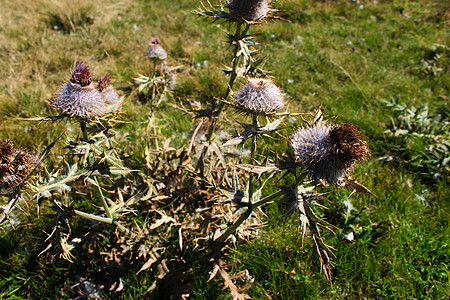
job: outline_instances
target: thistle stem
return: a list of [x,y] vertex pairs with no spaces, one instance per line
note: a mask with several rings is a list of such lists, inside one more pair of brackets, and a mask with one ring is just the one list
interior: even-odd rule
[[94,177],[95,182],[97,187],[100,194],[100,198],[102,203],[102,205],[105,211],[108,218],[112,220],[113,220],[113,216],[105,199],[100,186],[96,177]]
[[[240,46],[239,43],[235,43],[234,48],[232,62],[232,69],[225,93],[222,99],[228,99],[232,90],[234,83],[237,77],[237,71],[240,59],[238,55]],[[221,101],[218,106],[213,116],[212,122],[210,126],[205,140],[209,143],[211,140],[218,120],[225,106],[225,102]],[[243,23],[239,22],[237,25],[236,30],[234,37],[240,40],[247,31],[249,27],[248,23],[245,29],[241,34],[241,27]],[[202,161],[203,161],[207,151],[207,146],[205,146],[202,151],[199,161],[197,164],[196,169],[198,170],[200,166]]]
[[[252,137],[251,150],[250,159],[250,163],[253,164],[255,156],[256,148],[257,129],[258,127],[257,116],[253,114],[253,127],[255,130],[255,132]],[[250,172],[249,179],[249,203],[251,204],[252,202],[254,190],[254,174]]]
[[[227,238],[237,230],[237,228],[252,214],[242,213],[236,221],[221,234],[218,238],[213,241],[219,243],[225,242]],[[273,200],[282,195],[283,195],[284,191],[280,190],[254,203],[249,203],[248,208],[250,212],[263,205]],[[304,181],[307,175],[303,170],[298,176],[294,184],[297,185]]]
[[[250,214],[244,213],[240,215],[240,217],[229,227],[228,227],[224,233],[216,239],[215,238],[214,242],[219,243],[223,243],[230,235],[234,233],[241,224],[246,220],[249,215]],[[252,211],[262,205],[270,201],[271,201],[280,196],[285,192],[281,190],[280,190],[262,199],[257,202],[252,204],[250,203],[248,209]]]
[[75,214],[84,218],[87,219],[95,221],[109,224],[113,224],[113,220],[110,218],[101,217],[99,216],[83,212],[78,210],[74,210]]
[[83,212],[78,210],[74,210],[75,214],[86,219],[98,222],[109,224],[114,224],[120,230],[126,234],[129,234],[130,236],[135,237],[135,234],[124,226],[118,222],[113,220],[113,219],[102,217],[95,215]]
[[83,138],[87,143],[88,140],[88,136],[87,132],[86,123],[84,120],[80,120],[80,127],[82,132]]

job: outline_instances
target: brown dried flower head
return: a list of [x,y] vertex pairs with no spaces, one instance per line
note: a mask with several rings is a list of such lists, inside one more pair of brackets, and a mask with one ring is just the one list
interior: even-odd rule
[[365,159],[370,153],[365,137],[353,124],[333,125],[327,125],[323,123],[306,128],[302,128],[297,131],[292,138],[292,144],[297,160],[300,164],[309,174],[318,179],[322,179],[331,183],[341,181],[353,166],[355,162]]
[[271,0],[227,0],[227,5],[229,10],[232,17],[237,18],[243,18],[249,21],[257,21],[262,19],[266,17],[269,13]]
[[163,60],[167,58],[167,54],[163,47],[161,46],[159,38],[155,37],[154,39],[153,37],[151,44],[147,49],[145,55],[145,57],[147,57],[151,59],[162,60]]
[[0,141],[0,193],[4,193],[19,186],[28,176],[33,170],[39,160],[37,156],[17,148],[13,144],[10,140],[7,139]]
[[281,91],[271,80],[267,79],[249,78],[247,84],[243,86],[240,90],[232,96],[236,100],[237,108],[246,113],[254,115],[270,115],[283,108],[284,108],[284,95]]

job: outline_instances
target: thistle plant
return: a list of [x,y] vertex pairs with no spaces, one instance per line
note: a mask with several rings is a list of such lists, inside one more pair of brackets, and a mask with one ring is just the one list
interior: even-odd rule
[[159,60],[163,60],[167,58],[167,54],[164,48],[161,46],[160,41],[158,37],[154,37],[152,40],[151,44],[147,49],[145,55],[145,57],[149,58],[155,61],[155,65]]
[[[205,177],[210,177],[212,166],[205,172],[205,157],[209,147],[219,148],[213,137],[218,119],[227,105],[251,120],[251,124],[241,123],[243,130],[234,137],[223,144],[222,148],[233,145],[242,145],[250,139],[250,156],[247,164],[235,164],[237,169],[249,173],[245,191],[240,188],[241,174],[234,173],[232,192],[223,192],[229,199],[237,205],[235,214],[231,217],[232,223],[224,230],[215,236],[214,241],[218,244],[225,242],[233,234],[238,234],[240,226],[247,220],[262,206],[279,198],[287,204],[286,217],[297,210],[300,216],[300,224],[304,236],[307,231],[311,233],[322,269],[327,279],[331,280],[331,248],[323,241],[319,227],[332,228],[327,222],[317,217],[315,212],[321,206],[315,201],[326,194],[317,191],[317,183],[336,184],[350,188],[354,191],[370,192],[367,188],[346,177],[356,162],[365,159],[370,153],[365,137],[351,124],[336,125],[322,121],[322,112],[317,114],[312,126],[299,129],[291,139],[292,154],[288,153],[283,158],[266,155],[263,162],[258,162],[257,155],[259,148],[257,144],[258,138],[263,138],[274,132],[279,131],[279,127],[287,113],[278,113],[286,106],[283,94],[273,81],[268,79],[264,71],[258,68],[262,61],[256,58],[258,52],[255,48],[256,44],[249,30],[252,25],[259,24],[271,16],[270,1],[227,0],[227,10],[223,7],[205,6],[194,13],[226,22],[235,30],[235,34],[228,34],[228,42],[232,50],[231,66],[224,70],[228,77],[227,88],[219,103],[211,111],[211,124],[206,137],[207,144],[203,149],[196,168]],[[278,191],[266,196],[263,190],[267,182],[280,173],[284,173],[281,178],[286,181],[289,174],[294,175],[290,183],[280,186]],[[239,90],[233,93],[233,86],[240,77],[247,81]],[[265,173],[269,174],[263,182],[262,177]]]
[[410,168],[424,179],[434,181],[446,178],[450,170],[450,118],[444,108],[442,113],[430,111],[427,103],[418,107],[413,105],[414,99],[404,104],[397,98],[393,98],[381,101],[392,110],[392,116],[385,132],[389,137],[388,140],[392,145],[390,154],[384,158],[387,160],[394,160],[404,164],[405,168]]
[[149,72],[149,74],[144,75],[138,74],[138,77],[135,78],[135,82],[138,86],[138,93],[143,94],[143,101],[150,104],[150,114],[152,114],[154,108],[161,103],[168,92],[173,89],[176,81],[176,76],[175,71],[181,68],[181,66],[171,67],[165,62],[168,56],[166,51],[162,46],[159,38],[155,36],[152,40],[150,45],[147,49],[144,56],[152,62],[152,68]]
[[[51,107],[63,113],[59,116],[44,118],[40,120],[66,119],[69,124],[73,121],[80,123],[81,138],[68,136],[62,162],[61,169],[56,168],[47,172],[38,182],[29,185],[34,197],[40,206],[47,198],[54,203],[50,208],[55,212],[51,216],[56,221],[54,229],[49,237],[58,239],[62,258],[71,259],[70,252],[71,247],[68,239],[70,234],[69,220],[75,215],[92,221],[113,224],[123,232],[131,233],[118,221],[131,211],[134,200],[125,199],[119,186],[115,182],[120,179],[125,185],[132,172],[126,165],[118,150],[119,144],[111,130],[116,123],[123,101],[111,84],[111,76],[107,74],[94,83],[92,74],[85,62],[80,62],[73,71],[71,79],[60,88],[55,99],[50,103]],[[103,212],[97,213],[85,212],[76,208],[81,197],[77,194],[75,186],[90,190],[92,206],[97,202],[103,208]],[[129,185],[130,191],[135,187]]]
[[87,140],[86,124],[90,121],[107,115],[115,112],[121,107],[121,101],[114,89],[110,84],[110,77],[107,75],[101,79],[96,86],[92,81],[92,75],[87,65],[84,65],[84,62],[80,62],[72,73],[72,78],[60,88],[55,99],[51,102],[51,107],[62,111],[62,117],[66,116],[71,119],[75,119],[80,122],[80,126],[84,139]]
[[[233,1],[229,0],[227,3],[228,13],[222,6],[216,7],[209,3],[209,8],[205,5],[194,12],[197,15],[214,18],[216,20],[221,20],[228,23],[234,34],[230,33],[227,34],[228,38],[227,42],[232,50],[231,65],[223,70],[228,77],[227,88],[219,103],[213,103],[212,109],[210,114],[211,122],[206,138],[207,144],[211,143],[216,126],[221,114],[225,107],[227,99],[231,96],[236,79],[239,77],[247,78],[249,76],[262,75],[266,72],[260,68],[264,60],[258,56],[258,50],[254,49],[257,44],[254,40],[254,35],[249,34],[249,30],[252,25],[260,24],[265,18],[269,17],[269,7],[270,1]],[[198,170],[204,163],[205,156],[208,150],[208,145],[203,148],[197,167]]]
[[154,37],[151,42],[151,44],[147,49],[144,56],[150,60],[153,63],[152,68],[147,75],[138,74],[138,76],[134,79],[136,84],[138,85],[137,90],[139,98],[143,100],[149,107],[147,124],[144,135],[145,138],[146,156],[147,167],[150,167],[152,157],[150,156],[153,146],[159,149],[159,143],[157,139],[151,138],[158,135],[158,131],[157,120],[155,114],[155,109],[165,100],[167,96],[174,87],[176,82],[176,71],[183,66],[170,67],[165,61],[168,56],[166,51],[162,46],[159,37]]

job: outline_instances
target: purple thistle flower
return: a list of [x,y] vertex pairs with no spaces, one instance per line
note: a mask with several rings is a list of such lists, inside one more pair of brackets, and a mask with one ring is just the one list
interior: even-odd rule
[[302,128],[297,131],[292,138],[292,144],[297,160],[304,169],[312,176],[318,179],[323,179],[330,183],[337,182],[343,179],[347,173],[353,166],[355,162],[365,159],[370,153],[365,137],[353,124],[333,125],[319,124],[311,127]]
[[232,96],[236,100],[237,108],[246,113],[254,115],[270,115],[283,108],[284,106],[284,95],[281,91],[271,80],[267,79],[249,78],[247,84],[243,86],[240,90]]
[[78,64],[78,66],[73,70],[72,75],[71,82],[74,83],[81,85],[82,87],[87,86],[92,82],[92,76],[88,66],[87,65],[83,65],[84,63],[83,61]]
[[85,119],[103,115],[107,113],[104,98],[93,84],[92,81],[92,76],[88,67],[83,65],[82,61],[73,71],[71,80],[65,83],[59,90],[57,96],[51,104],[52,107],[60,110],[65,114],[71,117],[77,117]]
[[101,92],[102,92],[111,86],[111,78],[109,74],[107,74],[99,80],[97,85],[97,89]]
[[152,40],[151,44],[147,49],[145,55],[145,57],[152,59],[161,60],[163,60],[167,58],[167,54],[163,47],[161,46],[160,41],[158,37],[154,37]]

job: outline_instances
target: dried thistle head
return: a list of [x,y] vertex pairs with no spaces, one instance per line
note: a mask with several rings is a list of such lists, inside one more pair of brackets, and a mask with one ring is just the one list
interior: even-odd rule
[[304,169],[311,175],[318,179],[322,179],[331,183],[340,181],[353,166],[355,162],[365,159],[369,155],[370,151],[364,135],[352,124],[334,125],[328,125],[323,123],[306,128],[302,128],[297,131],[292,138],[292,144],[297,160]]
[[38,157],[30,153],[17,148],[14,145],[10,140],[7,139],[0,141],[0,193],[3,193],[11,189],[18,187],[28,176],[33,170],[39,160]]
[[271,80],[267,79],[249,78],[247,84],[245,85],[237,92],[232,96],[236,100],[237,108],[246,113],[254,115],[270,115],[283,108],[285,104],[284,101],[284,95],[281,91]]
[[231,16],[235,18],[243,18],[249,21],[257,21],[262,19],[266,17],[269,12],[271,0],[227,0],[227,5]]
[[166,59],[167,58],[167,54],[163,47],[161,46],[160,41],[158,37],[154,37],[156,38],[153,38],[151,44],[147,49],[145,55],[145,57],[147,57],[151,59],[162,60]]
[[366,137],[359,131],[355,125],[346,123],[341,125],[335,126],[331,129],[330,134],[330,138],[334,143],[337,150],[337,154],[340,160],[344,162],[347,165],[352,164],[355,162],[365,159],[369,155],[370,151],[367,144]]

